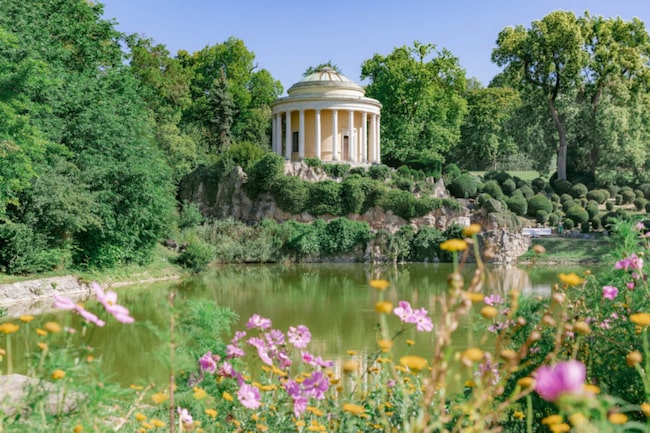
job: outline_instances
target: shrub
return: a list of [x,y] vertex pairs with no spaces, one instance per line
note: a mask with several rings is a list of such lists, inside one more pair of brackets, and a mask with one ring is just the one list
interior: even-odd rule
[[555,193],[551,193],[549,196],[550,200],[555,203],[559,203],[560,201],[560,197],[559,195]]
[[588,190],[586,186],[584,184],[580,183],[575,183],[577,184],[572,185],[569,191],[569,194],[574,198],[578,198],[583,197],[587,194]]
[[602,228],[601,221],[600,217],[597,216],[592,219],[591,222],[592,229],[596,231],[601,229]]
[[276,180],[284,174],[284,159],[280,156],[273,153],[268,153],[252,166],[248,174],[248,179],[246,185],[246,191],[252,198],[256,198],[259,194],[270,191],[273,184]]
[[403,177],[397,177],[397,178],[393,180],[393,185],[399,189],[409,192],[413,190],[414,184],[413,180]]
[[0,271],[10,274],[27,274],[43,272],[52,270],[58,265],[63,264],[67,251],[60,249],[49,248],[45,235],[36,232],[29,226],[25,224],[6,223],[0,225]]
[[454,163],[451,163],[444,167],[443,174],[446,178],[446,182],[449,183],[459,176],[461,175],[461,171],[459,167]]
[[436,207],[440,207],[440,203],[436,204],[435,200],[428,198],[417,198],[412,193],[400,190],[388,190],[381,200],[380,204],[385,210],[389,210],[401,217],[407,220],[416,217],[422,216],[424,215]]
[[422,226],[415,235],[411,244],[411,251],[410,260],[418,262],[431,262],[438,258],[439,248],[439,244],[446,240],[442,232],[434,227]]
[[644,210],[645,206],[648,201],[644,198],[639,198],[637,197],[633,202],[634,205],[636,210],[639,211],[640,211]]
[[539,210],[543,210],[550,214],[553,210],[553,203],[544,195],[539,193],[531,197],[528,201],[528,214],[533,217],[534,217]]
[[481,208],[486,210],[489,213],[501,213],[507,209],[507,205],[501,200],[496,200],[491,198],[481,204]]
[[546,184],[546,182],[543,178],[539,177],[532,180],[531,184],[533,189],[535,193],[537,193],[543,191]]
[[202,223],[204,219],[199,209],[198,205],[184,201],[179,215],[179,220],[178,225],[180,229],[186,229],[194,227]]
[[581,224],[581,223],[589,220],[589,214],[585,209],[578,205],[574,205],[570,207],[565,211],[567,218],[573,220],[576,225]]
[[335,178],[341,178],[345,176],[349,172],[350,168],[350,164],[340,163],[335,163],[333,164],[323,164],[323,169],[328,176]]
[[575,225],[573,220],[568,218],[567,218],[563,220],[563,226],[565,230],[569,230],[573,229]]
[[321,160],[317,158],[306,158],[302,161],[308,166],[314,168],[319,168],[323,166],[323,164]]
[[646,213],[650,213],[650,201],[647,201],[645,205],[645,209]]
[[205,271],[210,263],[215,259],[216,254],[216,250],[214,246],[196,236],[192,236],[187,240],[185,249],[179,255],[175,260],[177,264],[193,273],[199,273]]
[[569,194],[565,194],[567,193],[560,195],[560,202],[563,206],[567,201],[573,201],[573,197]]
[[572,186],[571,182],[567,180],[563,179],[558,179],[553,182],[553,188],[556,193],[560,195],[564,194],[569,192]]
[[240,166],[244,171],[248,172],[249,168],[262,158],[266,153],[262,147],[254,143],[246,141],[231,144],[223,154],[222,158],[231,160],[236,165]]
[[477,178],[467,173],[460,175],[452,180],[448,187],[449,190],[452,195],[457,198],[471,198],[476,196],[477,192]]
[[368,175],[373,179],[383,181],[389,179],[391,176],[391,169],[385,165],[381,164],[379,165],[375,165],[371,166],[368,170]]
[[618,206],[622,205],[623,201],[623,196],[619,194],[618,193],[615,197],[615,204]]
[[635,192],[630,189],[628,190],[624,190],[621,192],[622,200],[622,204],[629,204],[633,203],[633,202],[636,197]]
[[505,195],[506,195],[510,196],[517,188],[517,187],[513,179],[508,178],[502,183],[501,184],[501,188]]
[[514,196],[507,200],[507,204],[509,209],[510,210],[517,215],[522,216],[526,215],[528,208],[528,204],[526,200],[523,196]]
[[271,191],[276,202],[281,209],[292,214],[298,214],[303,212],[306,207],[309,194],[309,183],[296,176],[281,176],[273,183]]
[[321,247],[321,240],[324,236],[323,234],[327,223],[321,219],[317,219],[311,224],[300,223],[291,219],[282,225],[287,226],[287,238],[285,246],[289,251],[294,253],[299,256],[307,256],[319,254]]
[[580,229],[582,233],[589,233],[590,229],[590,225],[589,221],[585,221],[580,224]]
[[524,185],[520,187],[515,191],[520,191],[526,200],[528,200],[532,198],[535,194],[532,188],[528,185]]
[[608,211],[612,211],[614,209],[615,203],[611,201],[607,201],[606,204],[606,210]]
[[535,217],[536,221],[540,224],[545,225],[549,218],[549,213],[545,210],[541,209],[536,212]]
[[650,201],[650,183],[644,183],[640,185],[639,185],[638,189],[643,192],[644,198],[649,199]]
[[591,220],[596,217],[599,213],[599,206],[597,202],[592,200],[588,202],[586,207],[585,208],[587,211],[589,215],[589,219]]
[[311,215],[323,215],[327,214],[334,215],[341,215],[341,208],[340,185],[339,183],[329,180],[313,183],[309,183],[309,190],[306,209]]
[[365,222],[352,221],[345,218],[336,218],[329,222],[325,228],[321,242],[321,249],[324,253],[333,255],[350,251],[357,245],[365,245],[370,238],[370,226]]
[[496,180],[490,180],[483,184],[482,192],[489,194],[493,198],[497,200],[502,200],[504,196],[503,192],[501,188]]
[[484,178],[487,180],[495,180],[501,185],[507,180],[512,180],[512,176],[508,173],[504,171],[489,171],[485,173]]
[[568,200],[562,203],[562,211],[566,213],[568,209],[574,206],[580,206],[580,204],[572,200]]
[[364,167],[354,167],[353,169],[352,167],[348,173],[349,176],[353,175],[357,175],[361,177],[366,177],[368,173],[366,168]]
[[644,192],[639,189],[635,189],[634,192],[636,198],[645,198],[644,193]]
[[588,200],[592,200],[598,203],[598,204],[602,204],[605,202],[606,198],[606,191],[604,190],[598,189],[596,190],[592,190],[587,192],[586,197]]
[[363,187],[363,179],[356,175],[352,175],[347,177],[341,184],[340,190],[341,198],[342,214],[359,214],[363,207],[366,198],[366,194]]
[[560,220],[560,218],[558,214],[552,213],[548,215],[548,225],[552,227],[553,227],[557,226]]

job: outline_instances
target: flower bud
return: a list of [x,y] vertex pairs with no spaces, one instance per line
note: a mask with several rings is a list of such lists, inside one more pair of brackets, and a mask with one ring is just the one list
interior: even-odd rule
[[589,326],[586,322],[582,321],[579,321],[574,324],[573,329],[576,332],[582,334],[587,334],[591,333],[591,330]]
[[626,358],[626,362],[629,367],[633,367],[641,362],[643,358],[641,353],[640,352],[635,350],[627,354]]
[[481,316],[482,316],[487,319],[491,319],[495,318],[498,314],[498,312],[496,308],[492,306],[485,306],[481,308],[480,312]]

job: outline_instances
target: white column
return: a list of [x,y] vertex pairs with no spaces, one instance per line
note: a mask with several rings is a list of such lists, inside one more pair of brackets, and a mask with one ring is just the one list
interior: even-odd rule
[[272,117],[272,138],[271,136],[272,142],[272,152],[276,154],[276,138],[277,124],[276,117],[274,114]]
[[376,161],[377,163],[381,163],[380,139],[380,115],[377,115],[377,127],[376,138],[377,136],[376,143]]
[[375,164],[376,160],[376,150],[377,134],[377,115],[373,114],[371,120],[372,130],[371,145],[370,143],[371,153],[370,162]]
[[365,163],[368,161],[368,138],[367,131],[368,133],[367,122],[367,112],[363,111],[362,114],[361,130],[360,131],[361,161]]
[[291,120],[291,111],[286,111],[286,124],[285,139],[286,143],[285,148],[285,160],[291,160],[292,150],[292,146],[291,139],[292,141]]
[[321,121],[320,110],[316,109],[315,112],[315,156],[317,159],[321,159]]
[[282,113],[277,113],[275,117],[276,117],[276,128],[275,145],[274,152],[279,155],[282,155]]
[[303,160],[305,156],[305,123],[304,119],[305,115],[303,108],[299,112],[299,160]]
[[332,112],[332,153],[333,151],[332,158],[333,161],[338,161],[338,155],[337,157],[338,147],[338,142],[337,138],[338,134],[338,112],[335,108]]
[[353,135],[354,127],[354,111],[349,109],[348,114],[348,152],[347,159],[352,162],[356,161],[356,157],[354,154],[354,148],[353,143],[354,139]]

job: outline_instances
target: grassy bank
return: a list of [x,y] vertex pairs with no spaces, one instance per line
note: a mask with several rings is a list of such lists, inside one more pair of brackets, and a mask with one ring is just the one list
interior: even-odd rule
[[[592,263],[599,262],[605,259],[610,252],[612,247],[610,238],[603,236],[593,236],[588,239],[576,238],[554,237],[541,238],[533,239],[530,250],[519,258],[519,262],[533,262],[541,264],[570,263]],[[533,246],[538,245],[546,249],[544,254],[538,255],[533,252]]]

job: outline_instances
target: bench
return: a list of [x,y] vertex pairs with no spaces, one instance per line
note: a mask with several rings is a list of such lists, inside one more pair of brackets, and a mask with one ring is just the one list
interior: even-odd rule
[[548,236],[552,235],[552,231],[551,228],[523,228],[522,230],[522,234],[525,235],[530,236],[534,238],[537,238],[541,236]]

